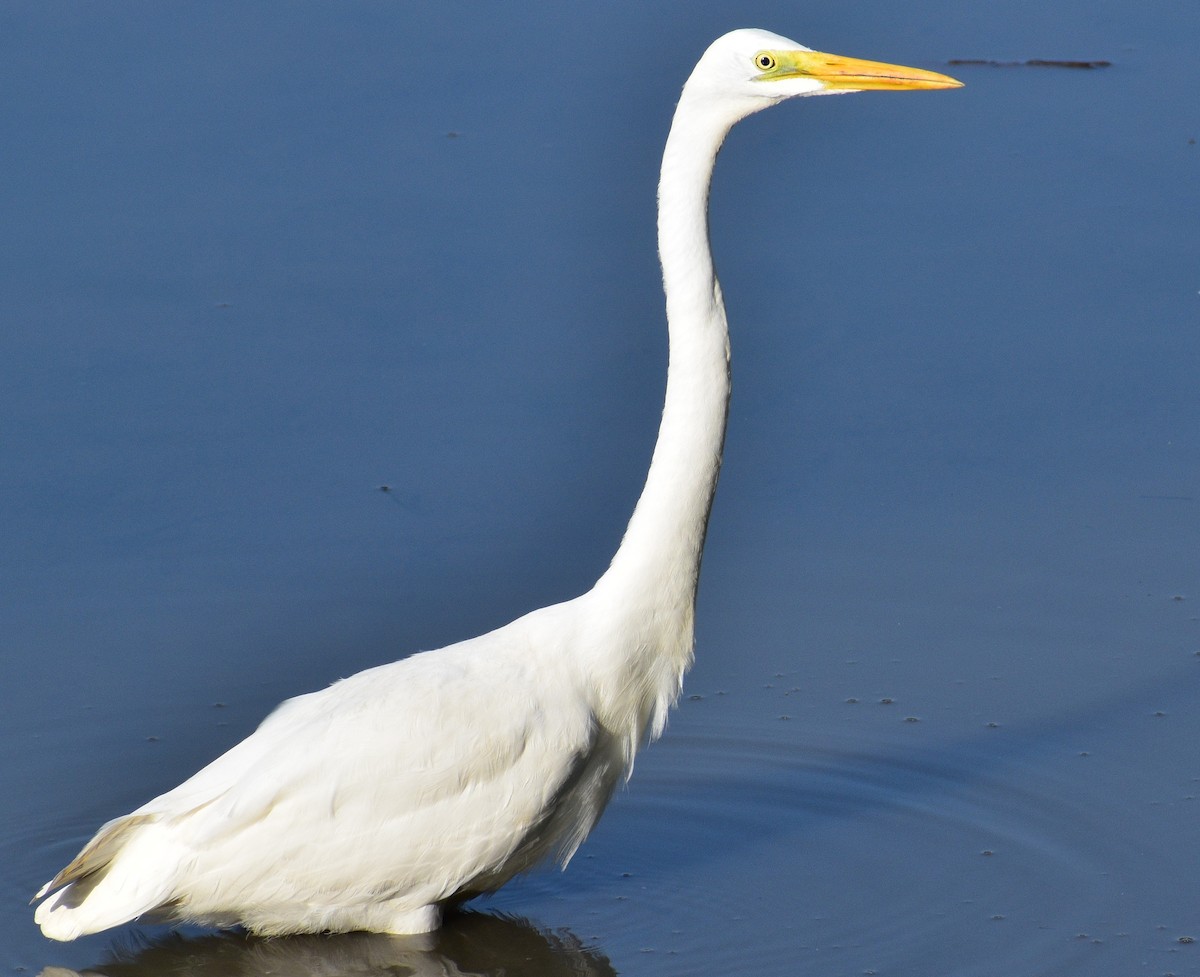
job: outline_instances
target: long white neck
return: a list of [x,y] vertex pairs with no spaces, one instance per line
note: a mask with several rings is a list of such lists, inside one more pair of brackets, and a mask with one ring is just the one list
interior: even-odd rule
[[626,680],[642,685],[647,696],[656,700],[647,719],[656,733],[692,659],[694,603],[707,522],[719,472],[729,398],[729,355],[726,316],[710,252],[707,225],[708,193],[717,152],[734,119],[722,120],[709,104],[690,97],[685,87],[666,143],[659,187],[659,238],[669,335],[669,359],[665,403],[659,434],[646,483],[619,549],[593,593],[604,600],[604,608],[633,630]]

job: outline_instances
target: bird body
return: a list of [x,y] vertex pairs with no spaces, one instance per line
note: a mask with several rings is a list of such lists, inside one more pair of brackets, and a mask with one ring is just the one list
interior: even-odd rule
[[413,934],[437,928],[444,906],[492,890],[549,856],[566,863],[597,821],[617,784],[630,773],[638,746],[660,735],[692,659],[694,607],[702,549],[721,456],[729,394],[728,339],[725,311],[707,243],[707,200],[713,165],[724,136],[738,119],[787,97],[841,90],[956,87],[957,82],[935,73],[823,55],[764,31],[736,31],[713,42],[683,89],[665,149],[659,191],[659,236],[670,344],[667,390],[659,436],[643,492],[613,562],[590,591],[572,600],[537,610],[485,635],[360,672],[323,690],[284,702],[253,734],[171,791],[103,827],[74,860],[41,890],[35,917],[46,936],[64,941],[151,914],[217,926],[242,925],[259,934],[363,930]]
[[568,860],[594,824],[629,763],[654,703],[616,714],[605,700],[624,699],[619,691],[597,695],[599,683],[588,679],[587,641],[604,642],[606,623],[590,621],[591,594],[533,612],[489,634],[355,674],[321,691],[287,700],[249,737],[176,788],[104,826],[95,839],[55,881],[62,909],[38,912],[44,932],[61,940],[111,927],[150,910],[179,906],[190,920],[217,927],[240,923],[260,933],[367,930],[416,933],[436,927],[439,906],[451,899],[492,890],[549,855]]

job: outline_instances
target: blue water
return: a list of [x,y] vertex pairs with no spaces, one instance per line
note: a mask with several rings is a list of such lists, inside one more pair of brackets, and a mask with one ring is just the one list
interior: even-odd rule
[[[1200,973],[1197,847],[1200,548],[1200,216],[1199,7],[1008,1],[983,9],[929,1],[901,7],[624,3],[594,7],[387,4],[11,5],[0,12],[3,327],[0,331],[0,778],[0,964],[13,973],[100,966],[133,930],[61,946],[41,940],[25,902],[100,824],[169,787],[246,734],[277,701],[372,664],[469,636],[587,588],[609,559],[641,485],[655,435],[666,354],[653,234],[658,157],[678,88],[707,42],[732,26],[763,26],[822,49],[950,71],[967,83],[960,91],[805,100],[747,120],[724,148],[714,187],[711,228],[733,329],[735,401],[701,584],[696,665],[673,723],[571,866],[514,884],[431,946],[302,941],[281,950],[293,971],[474,966],[649,974],[798,972],[962,975]],[[262,947],[218,939],[179,950],[226,973],[274,967]],[[1107,69],[947,67],[951,59],[1106,58]]]

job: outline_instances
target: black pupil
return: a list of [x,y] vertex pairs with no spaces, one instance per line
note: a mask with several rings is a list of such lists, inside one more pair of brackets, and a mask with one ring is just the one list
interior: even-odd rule
[[760,56],[759,62],[760,66],[764,68],[770,67],[771,63],[771,59],[767,56]]

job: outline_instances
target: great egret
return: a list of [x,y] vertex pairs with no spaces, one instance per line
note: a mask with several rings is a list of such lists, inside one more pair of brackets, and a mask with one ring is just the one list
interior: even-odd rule
[[664,152],[659,189],[659,239],[670,347],[665,407],[647,481],[616,555],[592,590],[572,600],[534,611],[486,635],[371,669],[280,705],[253,734],[173,790],[103,826],[81,852],[39,892],[35,919],[50,939],[69,940],[150,914],[216,926],[237,925],[261,934],[365,930],[409,935],[437,928],[445,906],[497,888],[551,854],[565,865],[596,822],[641,744],[660,735],[693,657],[694,604],[703,542],[721,458],[729,391],[727,322],[708,244],[707,201],[714,162],[729,129],[745,116],[795,96],[854,91],[953,88],[959,81],[928,71],[823,54],[763,30],[737,30],[718,39],[706,50],[682,90]]

